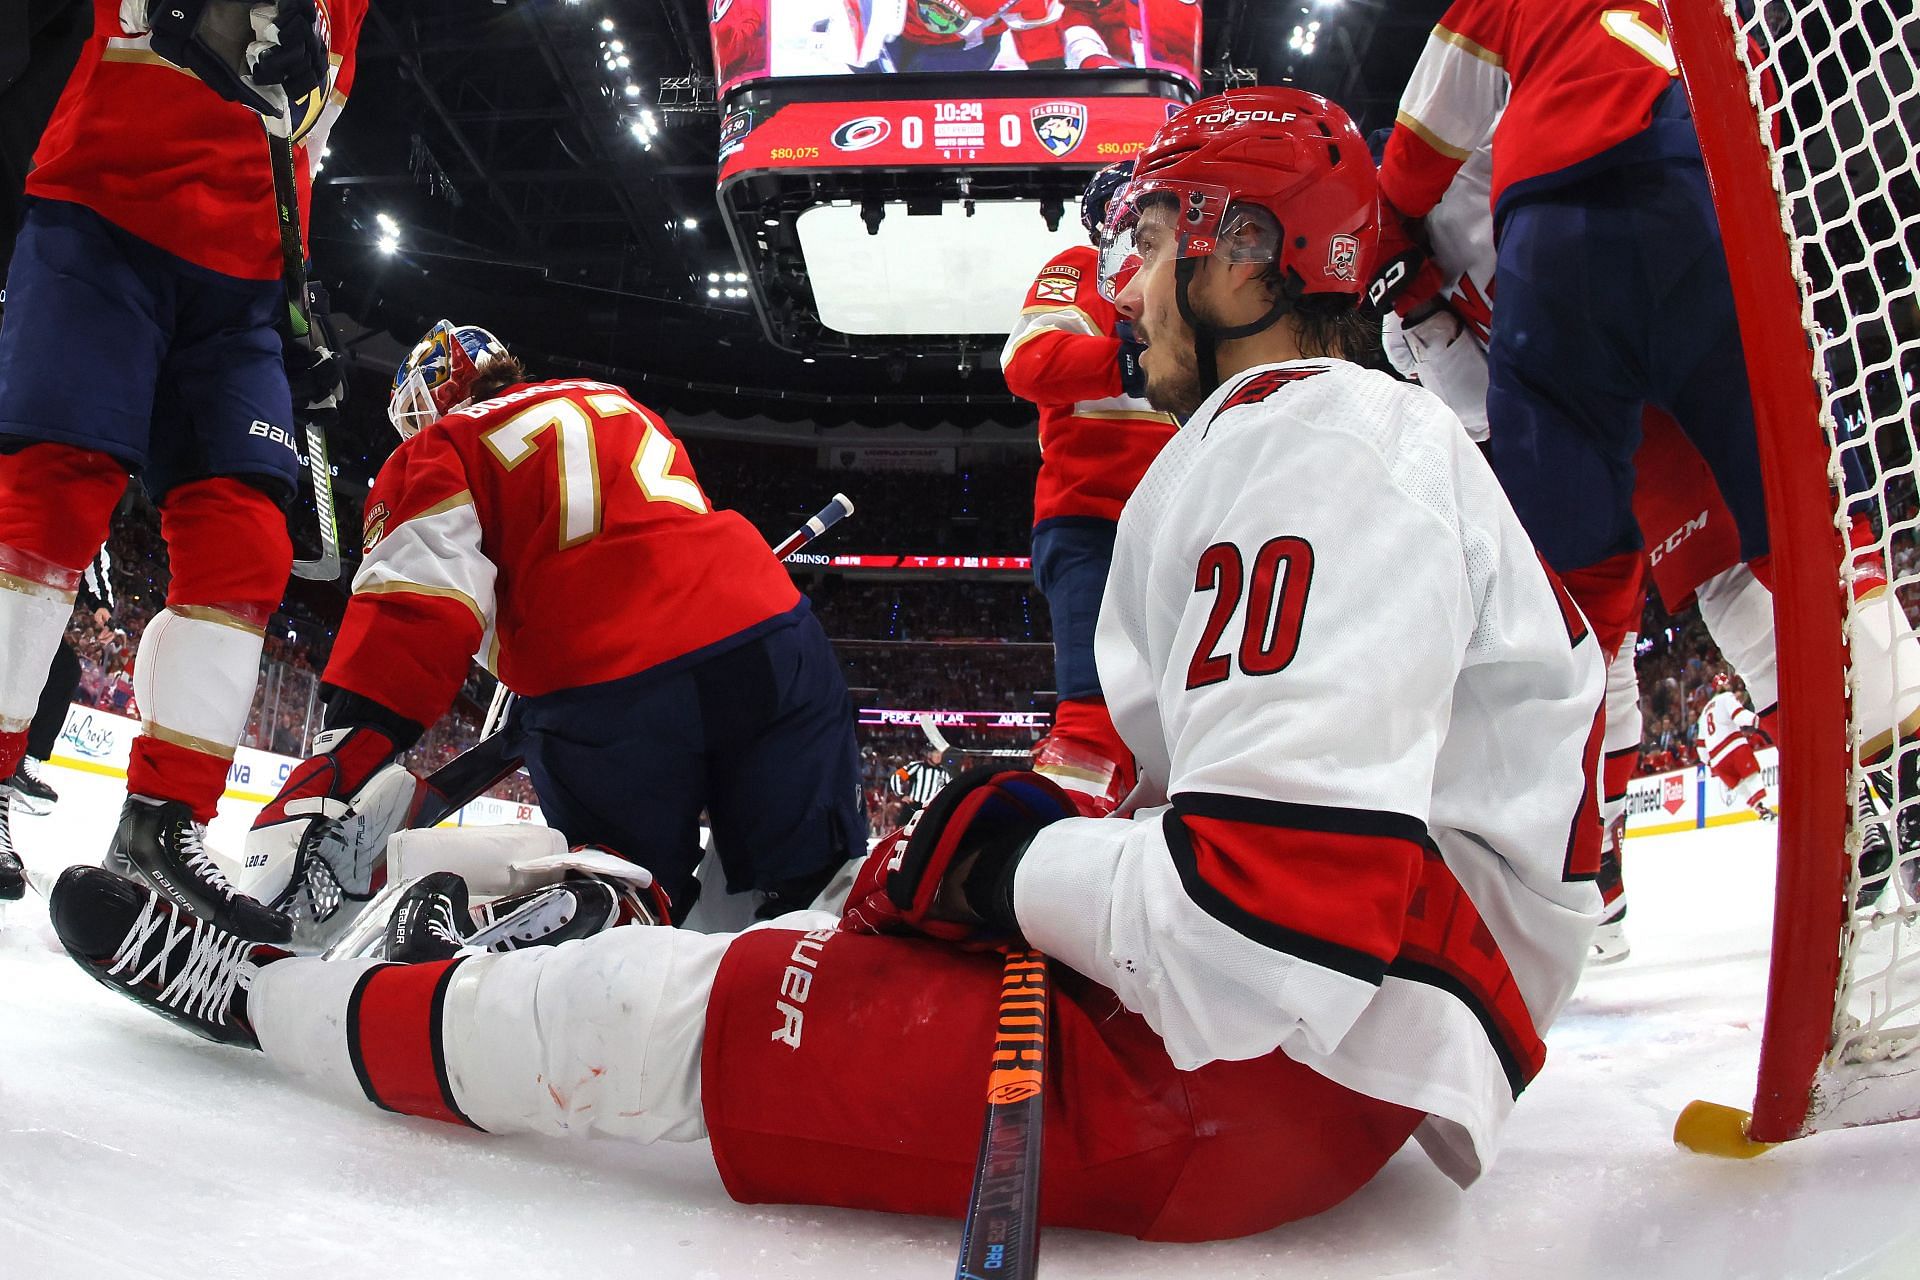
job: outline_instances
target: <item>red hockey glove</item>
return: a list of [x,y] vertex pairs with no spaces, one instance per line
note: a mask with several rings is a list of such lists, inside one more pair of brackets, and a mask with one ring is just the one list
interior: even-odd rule
[[1030,771],[1004,771],[986,767],[966,773],[947,786],[910,824],[883,839],[858,871],[841,927],[852,932],[916,932],[955,942],[1001,940],[1020,936],[1013,910],[1013,873],[1032,838],[1044,825],[1079,814],[1071,797],[1053,782]]
[[1367,305],[1375,314],[1384,314],[1390,307],[1404,320],[1417,324],[1445,304],[1440,294],[1445,280],[1424,247],[1415,241],[1402,217],[1390,208],[1383,208],[1375,263],[1367,291]]
[[[327,851],[338,853],[339,835],[359,807],[367,806],[378,792],[381,809],[410,807],[418,787],[397,765],[392,773],[398,787],[372,786],[398,755],[395,743],[376,727],[327,730],[315,737],[316,754],[295,766],[276,797],[260,812],[246,838],[243,873],[237,882],[279,911],[303,909],[317,921],[331,917],[347,893],[364,894],[371,868],[335,866]],[[304,890],[308,901],[298,902]]]

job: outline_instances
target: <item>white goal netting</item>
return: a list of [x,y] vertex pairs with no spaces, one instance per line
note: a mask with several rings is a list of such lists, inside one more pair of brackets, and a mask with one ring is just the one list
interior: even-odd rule
[[1920,615],[1920,292],[1915,281],[1920,252],[1920,19],[1912,0],[1725,0],[1774,166],[1774,180],[1796,268],[1830,462],[1836,532],[1852,534],[1854,550],[1842,568],[1848,666],[1850,790],[1855,802],[1845,850],[1850,865],[1840,971],[1827,1054],[1815,1077],[1809,1129],[1870,1122],[1920,1113],[1920,650],[1911,625]]

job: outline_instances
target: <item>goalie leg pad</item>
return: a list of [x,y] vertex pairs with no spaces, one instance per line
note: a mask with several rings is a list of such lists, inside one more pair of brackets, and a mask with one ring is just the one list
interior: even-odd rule
[[[702,1068],[704,1106],[715,1159],[730,1195],[743,1202],[820,1204],[955,1218],[965,1209],[979,1135],[1001,978],[1001,957],[904,938],[770,928],[739,935],[720,966],[707,1019]],[[1042,1208],[1043,1222],[1169,1240],[1209,1240],[1250,1234],[1327,1209],[1369,1181],[1424,1117],[1346,1089],[1277,1052],[1249,1061],[1212,1063],[1194,1072],[1175,1071],[1159,1038],[1107,990],[1058,968],[1050,1045],[1056,1069],[1047,1075]]]

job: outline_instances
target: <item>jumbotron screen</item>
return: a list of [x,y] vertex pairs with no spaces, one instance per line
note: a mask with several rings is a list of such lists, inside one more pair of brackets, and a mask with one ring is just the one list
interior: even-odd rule
[[1104,71],[1139,69],[1166,72],[1197,88],[1201,18],[1201,0],[708,0],[720,93],[754,80],[828,76],[1017,71]]

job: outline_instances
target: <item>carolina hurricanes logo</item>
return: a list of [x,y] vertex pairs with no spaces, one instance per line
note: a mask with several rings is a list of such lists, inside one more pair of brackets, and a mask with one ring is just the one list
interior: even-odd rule
[[1334,278],[1353,282],[1356,278],[1359,243],[1355,236],[1344,234],[1333,235],[1329,241],[1328,274]]
[[877,145],[889,136],[891,129],[890,123],[885,117],[869,116],[848,121],[835,129],[830,138],[836,148],[845,152],[861,151]]

